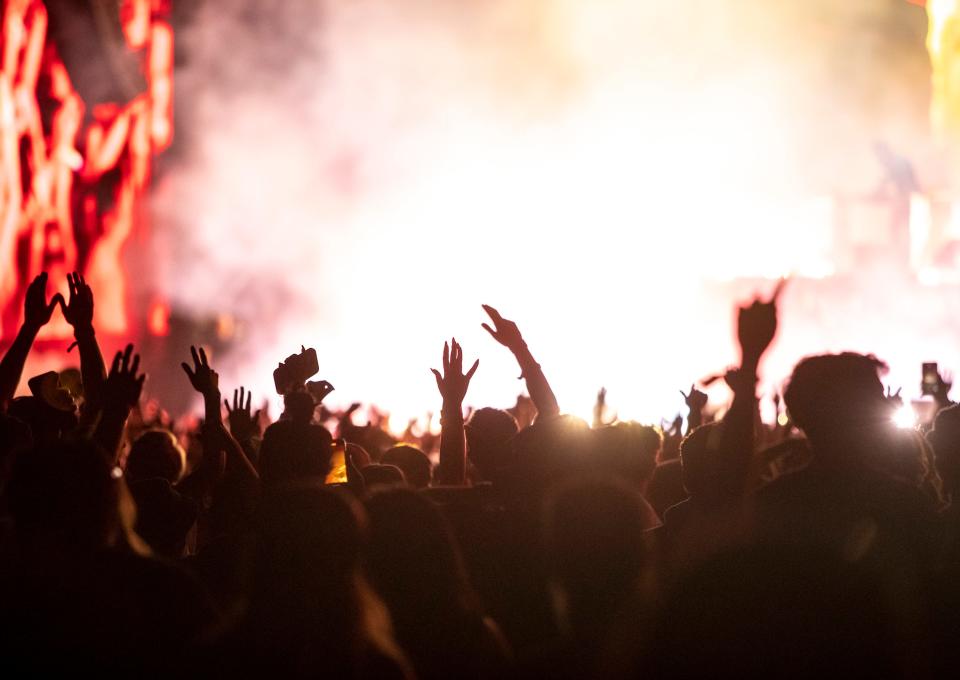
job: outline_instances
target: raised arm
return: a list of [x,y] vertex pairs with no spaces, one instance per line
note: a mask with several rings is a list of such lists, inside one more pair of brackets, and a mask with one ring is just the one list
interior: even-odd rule
[[24,320],[16,337],[0,363],[0,404],[4,404],[13,398],[20,380],[28,354],[39,331],[50,319],[55,307],[63,298],[57,293],[47,303],[46,299],[47,273],[41,273],[28,286],[24,303]]
[[237,442],[243,449],[248,459],[252,462],[257,460],[259,440],[262,434],[260,427],[261,410],[252,411],[252,393],[242,386],[238,389],[234,389],[232,407],[228,400],[224,399],[230,433]]
[[703,411],[707,404],[708,400],[707,395],[703,392],[697,389],[695,385],[691,384],[689,394],[679,391],[683,397],[688,410],[686,434],[689,434],[703,423]]
[[138,373],[140,356],[133,354],[133,344],[128,344],[123,352],[117,352],[112,362],[110,371],[102,387],[102,404],[101,415],[93,438],[111,455],[114,463],[119,455],[125,425],[131,409],[138,403],[146,375]]
[[258,474],[248,459],[239,443],[233,438],[222,422],[220,404],[219,376],[210,366],[204,349],[191,346],[193,369],[185,361],[181,365],[194,389],[202,395],[204,401],[205,421],[205,433],[210,436],[212,445],[219,446],[226,454],[226,465],[225,474],[247,483],[257,483]]
[[93,326],[94,299],[92,290],[81,274],[76,272],[67,275],[69,294],[69,302],[64,302],[63,297],[59,298],[64,316],[73,329],[80,356],[81,373],[84,390],[84,410],[88,412],[98,410],[102,407],[103,387],[106,377],[105,365]]
[[446,485],[464,485],[466,481],[466,458],[465,437],[462,405],[470,382],[479,365],[479,359],[475,361],[471,368],[464,375],[462,349],[453,337],[449,344],[445,342],[442,360],[443,374],[432,368],[442,399],[440,457],[438,476],[440,483]]
[[544,418],[559,415],[560,411],[556,398],[540,366],[534,358],[523,338],[515,322],[503,318],[496,309],[488,305],[482,305],[493,323],[493,328],[484,322],[482,326],[496,340],[511,351],[517,360],[531,398],[538,411],[538,417]]
[[754,449],[754,415],[757,408],[756,390],[760,360],[774,339],[777,328],[777,301],[785,282],[781,281],[771,298],[765,302],[757,299],[750,306],[738,308],[737,335],[741,359],[739,367],[727,373],[726,379],[734,393],[733,403],[724,418],[721,442],[721,452],[725,465],[724,481],[727,493],[739,497],[746,490]]

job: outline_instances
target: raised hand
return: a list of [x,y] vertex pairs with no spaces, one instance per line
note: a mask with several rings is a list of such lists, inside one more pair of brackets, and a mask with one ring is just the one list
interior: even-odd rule
[[464,374],[462,348],[453,337],[449,343],[445,342],[442,360],[443,373],[431,368],[443,399],[441,418],[440,459],[436,477],[442,484],[461,485],[466,482],[466,452],[462,408],[462,403],[470,382],[479,364],[479,359],[475,361],[470,369]]
[[48,304],[46,300],[46,286],[49,275],[41,273],[28,286],[24,303],[24,321],[14,340],[0,359],[0,404],[13,398],[22,374],[31,347],[41,327],[50,320],[54,306],[58,303],[62,303],[62,297],[56,293]]
[[67,275],[67,279],[69,291],[69,302],[64,302],[62,295],[59,299],[65,319],[73,326],[75,330],[92,328],[94,306],[94,302],[92,290],[80,273],[75,272]]
[[123,352],[117,352],[114,358],[108,376],[99,386],[98,413],[102,414],[97,423],[93,437],[111,456],[114,461],[118,457],[126,421],[131,409],[138,404],[146,375],[138,373],[140,356],[133,354],[133,344],[128,344]]
[[605,387],[601,387],[597,394],[593,410],[593,428],[599,428],[605,425],[604,418],[606,411],[606,398],[607,392]]
[[62,296],[58,293],[53,296],[48,303],[46,299],[46,289],[49,275],[44,271],[36,277],[27,288],[24,304],[24,325],[34,331],[38,330],[49,321],[55,306],[63,300]]
[[705,393],[696,389],[695,385],[691,384],[689,393],[686,393],[681,390],[679,391],[684,398],[685,404],[691,412],[696,411],[701,412],[708,402],[708,398]]
[[104,401],[119,408],[131,409],[138,404],[146,374],[137,375],[140,362],[140,354],[133,354],[133,344],[128,344],[124,351],[116,353],[104,385]]
[[902,388],[898,388],[894,393],[889,385],[886,390],[885,400],[892,410],[896,410],[902,407],[905,402],[901,395]]
[[695,385],[691,384],[689,393],[680,392],[683,397],[688,410],[687,421],[687,435],[703,423],[703,411],[707,404],[708,399],[705,393],[697,389]]
[[251,406],[252,394],[241,386],[238,390],[234,389],[232,407],[228,401],[224,400],[230,432],[240,442],[248,441],[253,438],[260,435],[260,429],[259,424],[261,411],[252,412]]
[[193,370],[185,361],[181,365],[189,380],[195,390],[206,397],[215,394],[219,405],[219,376],[210,366],[204,349],[191,346],[191,353],[194,365]]
[[521,377],[525,379],[528,391],[537,409],[538,418],[554,417],[560,413],[556,398],[540,366],[536,361],[514,322],[503,318],[496,309],[488,305],[481,305],[493,323],[493,327],[483,322],[482,327],[498,342],[508,348],[516,358],[521,370]]
[[493,329],[486,323],[482,323],[482,327],[498,342],[506,347],[516,354],[525,344],[520,332],[515,322],[503,318],[496,309],[488,305],[484,304],[483,309],[488,314],[494,325]]
[[479,365],[479,359],[477,359],[467,373],[463,374],[463,356],[461,347],[453,337],[449,343],[445,342],[442,361],[443,375],[436,369],[431,369],[435,377],[438,388],[445,404],[459,408],[462,403],[471,380]]
[[737,333],[744,366],[755,368],[761,357],[773,340],[777,329],[777,301],[786,283],[786,279],[781,279],[770,299],[766,303],[757,298],[749,307],[742,307],[738,309]]

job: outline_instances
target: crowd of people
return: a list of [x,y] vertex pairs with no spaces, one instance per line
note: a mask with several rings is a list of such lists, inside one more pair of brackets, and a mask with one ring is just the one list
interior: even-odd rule
[[[900,403],[881,386],[882,361],[853,352],[805,357],[796,364],[782,397],[787,418],[768,426],[759,417],[757,388],[762,359],[777,334],[777,293],[736,310],[739,364],[723,374],[734,397],[719,419],[706,414],[707,395],[691,385],[685,418],[665,428],[605,420],[602,392],[593,424],[565,414],[517,324],[485,305],[488,334],[516,358],[529,397],[519,409],[463,408],[478,361],[469,364],[455,338],[444,344],[441,367],[434,370],[440,408],[440,440],[397,441],[376,424],[354,425],[352,409],[331,415],[306,383],[290,385],[277,422],[265,422],[242,386],[228,398],[202,346],[185,356],[183,385],[201,395],[205,411],[198,427],[185,433],[141,405],[144,377],[131,344],[105,364],[93,325],[94,293],[79,273],[68,276],[69,295],[48,297],[45,273],[26,289],[22,327],[0,363],[0,666],[7,677],[61,674],[391,678],[684,678],[700,676],[948,677],[960,661],[953,635],[960,625],[960,512],[952,500],[960,485],[960,409],[941,394],[934,424],[922,430],[896,427],[891,416]],[[75,332],[80,369],[30,377],[29,396],[16,396],[31,345],[58,307]]]

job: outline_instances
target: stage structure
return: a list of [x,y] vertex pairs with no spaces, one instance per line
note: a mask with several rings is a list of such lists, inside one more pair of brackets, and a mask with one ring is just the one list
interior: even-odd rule
[[[97,293],[95,325],[105,334],[136,334],[127,308],[128,278],[122,254],[131,237],[141,237],[147,226],[145,204],[154,156],[168,147],[172,139],[173,34],[169,21],[170,0],[124,0],[77,2],[29,0],[4,0],[0,48],[0,338],[9,339],[17,332],[26,284],[42,270],[66,293],[65,274],[75,270],[83,273]],[[40,340],[66,340],[71,330],[57,314]],[[162,331],[163,318],[153,322]]]

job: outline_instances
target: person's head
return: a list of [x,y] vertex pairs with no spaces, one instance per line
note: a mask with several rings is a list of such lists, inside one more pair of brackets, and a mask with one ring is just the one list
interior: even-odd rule
[[93,550],[112,546],[120,536],[124,525],[121,514],[122,481],[118,469],[111,465],[106,454],[91,442],[79,441],[72,443],[45,443],[15,460],[8,496],[18,538],[23,544],[48,546],[74,550]]
[[380,464],[394,466],[402,470],[406,482],[416,489],[426,488],[429,484],[431,479],[431,465],[429,457],[422,451],[416,447],[408,444],[399,444],[387,450],[381,458]]
[[951,494],[956,494],[960,481],[960,405],[953,405],[938,412],[935,418],[933,428],[927,435],[927,439],[933,448],[935,455],[936,465],[943,480],[946,491]]
[[656,466],[657,457],[663,442],[663,437],[657,429],[634,422],[622,422],[614,425],[602,427],[593,431],[597,455],[604,460],[611,473],[627,480],[642,491],[646,488]]
[[645,492],[644,497],[654,509],[658,515],[662,517],[668,508],[688,498],[689,494],[684,485],[683,480],[682,465],[679,458],[673,458],[659,463],[654,470],[653,474]]
[[376,464],[370,464],[361,468],[360,472],[364,482],[365,489],[371,490],[377,487],[381,487],[404,486],[406,482],[403,472],[400,468],[394,465]]
[[166,480],[172,485],[179,481],[185,469],[186,455],[173,433],[166,430],[157,429],[147,431],[137,438],[131,447],[126,463],[125,474],[131,484],[144,480],[158,478]]
[[187,536],[196,519],[196,508],[192,503],[171,489],[181,478],[185,472],[186,455],[173,433],[162,429],[145,431],[133,444],[127,459],[124,475],[137,510],[135,529],[137,533],[156,553],[172,558],[179,558],[183,553]]
[[374,493],[365,501],[370,523],[370,538],[366,563],[371,583],[395,614],[406,624],[427,624],[422,619],[445,614],[472,606],[473,602],[462,561],[452,533],[438,508],[427,498],[410,489],[393,488]]
[[644,533],[656,519],[637,491],[616,479],[588,478],[567,482],[553,489],[546,499],[544,514],[544,537],[556,611],[561,623],[569,627],[570,632],[582,634],[602,633],[611,615],[628,599],[640,576],[645,557]]
[[857,441],[862,435],[890,422],[890,408],[885,398],[879,375],[887,366],[874,356],[848,353],[813,356],[804,359],[796,365],[784,394],[784,401],[792,419],[810,440],[816,456],[818,448],[840,442]]
[[[66,384],[67,381],[61,382],[61,375],[54,370],[34,376],[27,382],[32,395],[56,410],[74,414],[77,410],[77,405],[74,395]],[[73,373],[64,376],[68,380]]]
[[573,416],[565,415],[547,419],[538,419],[536,423],[519,432],[512,442],[513,451],[517,462],[516,467],[522,482],[546,489],[551,483],[569,476],[596,472],[597,462],[594,455],[592,432],[586,422]]
[[298,423],[306,424],[312,421],[316,407],[316,403],[312,395],[306,391],[296,391],[284,395],[284,411],[281,418],[285,419]]
[[9,404],[7,413],[28,425],[32,433],[33,440],[38,444],[57,441],[63,432],[68,432],[76,428],[78,421],[76,413],[55,408],[39,397],[33,396],[15,398]]
[[308,479],[318,479],[322,482],[329,472],[332,453],[332,438],[329,432],[321,426],[294,420],[281,420],[269,426],[265,431],[261,445],[259,459],[261,482],[265,486]]
[[510,467],[512,460],[511,440],[518,432],[517,420],[509,413],[500,409],[485,407],[473,411],[464,426],[466,438],[468,459],[485,480],[494,480],[503,469]]

